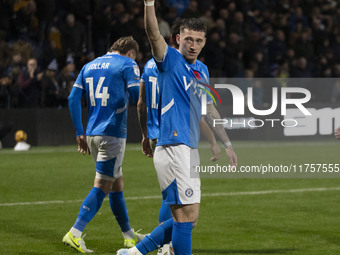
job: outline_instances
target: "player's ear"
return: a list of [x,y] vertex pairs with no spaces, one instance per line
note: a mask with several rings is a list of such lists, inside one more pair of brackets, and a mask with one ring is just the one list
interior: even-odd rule
[[206,36],[203,41],[203,45],[202,48],[205,46],[206,42]]
[[126,56],[134,60],[135,60],[137,56],[136,57],[136,53],[135,50],[132,49],[130,50],[126,53]]
[[176,41],[179,46],[180,44],[180,34],[177,34],[176,37]]

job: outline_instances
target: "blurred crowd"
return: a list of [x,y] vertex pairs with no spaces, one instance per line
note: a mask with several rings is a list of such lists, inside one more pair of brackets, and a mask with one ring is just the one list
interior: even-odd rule
[[[145,6],[141,0],[0,0],[0,108],[33,107],[66,107],[68,94],[82,66],[96,57],[105,54],[113,42],[121,36],[133,35],[141,47],[137,62],[142,70],[145,63],[152,57],[144,28],[143,10]],[[204,19],[208,27],[207,44],[200,58],[209,68],[211,77],[224,77],[247,78],[258,77],[269,78],[340,78],[340,2],[332,0],[192,0],[155,0],[160,30],[165,39],[169,40],[171,26],[175,19],[192,17]],[[340,83],[328,84],[313,88],[318,101],[333,102],[340,102]],[[264,88],[258,85],[259,96]]]

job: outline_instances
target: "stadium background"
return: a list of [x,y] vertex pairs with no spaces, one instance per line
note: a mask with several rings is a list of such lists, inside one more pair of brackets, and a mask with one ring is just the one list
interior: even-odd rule
[[[62,245],[61,238],[72,224],[84,196],[93,185],[94,164],[92,157],[79,155],[75,142],[74,131],[68,111],[66,98],[82,65],[105,52],[116,38],[131,34],[140,42],[141,52],[137,61],[141,69],[151,56],[143,25],[143,0],[89,0],[0,0],[0,127],[4,124],[12,124],[12,131],[1,141],[5,148],[0,151],[0,254],[75,254]],[[209,26],[208,43],[200,58],[209,66],[212,77],[225,77],[241,79],[256,78],[274,79],[309,78],[313,81],[312,98],[307,107],[319,109],[327,108],[335,110],[339,108],[339,87],[336,82],[315,82],[315,77],[337,79],[340,75],[340,38],[339,34],[340,8],[338,1],[326,0],[239,0],[235,1],[219,0],[194,1],[184,0],[156,0],[161,32],[168,38],[169,28],[176,17],[203,17]],[[193,253],[200,255],[216,254],[329,255],[340,255],[339,236],[339,178],[314,178],[312,173],[305,178],[285,178],[282,174],[271,178],[228,178],[228,175],[202,179],[202,203],[198,225],[193,232]],[[241,166],[268,164],[276,165],[339,164],[339,143],[329,134],[311,136],[285,137],[281,128],[266,130],[228,130]],[[140,153],[140,134],[135,107],[129,107],[128,142],[124,162],[124,192],[132,226],[148,234],[158,223],[158,210],[161,200],[156,174],[151,160]],[[122,246],[121,234],[113,218],[108,201],[104,200],[102,208],[86,229],[86,244],[98,254],[112,254]],[[21,100],[25,95],[20,78],[26,71],[26,63],[31,56],[38,59],[36,75],[43,73],[43,78],[33,86],[33,97],[38,98],[33,105]],[[26,130],[32,148],[25,152],[13,152],[14,134],[17,129]],[[271,102],[271,86],[255,86],[258,97],[254,98],[257,109],[267,109]],[[209,145],[203,143],[200,151],[202,164],[211,165]],[[232,101],[227,94],[222,100],[225,117],[230,118],[232,111]],[[326,120],[331,123],[332,134],[338,117],[332,116]],[[217,164],[228,165],[227,160],[223,153]],[[247,87],[241,86],[245,94]],[[320,128],[320,119],[316,123]]]
[[[18,129],[26,129],[29,135],[29,142],[33,145],[46,145],[69,144],[73,142],[72,127],[67,110],[67,98],[76,77],[83,64],[106,52],[112,43],[121,36],[133,35],[140,45],[140,53],[137,60],[141,70],[151,55],[144,28],[143,15],[143,1],[131,0],[127,1],[99,0],[66,0],[62,1],[48,0],[1,0],[0,5],[0,66],[1,82],[0,91],[1,123],[12,126],[12,132],[3,139],[3,147],[13,147],[13,134]],[[200,17],[206,21],[208,28],[208,43],[199,58],[209,67],[211,77],[248,78],[276,78],[280,79],[299,78],[340,78],[340,7],[338,1],[318,0],[272,0],[256,1],[242,0],[238,1],[222,0],[197,1],[193,0],[162,0],[156,1],[157,13],[161,32],[168,41],[172,23],[178,17]],[[340,82],[311,85],[312,97],[311,102],[319,106],[336,108],[340,101]],[[252,85],[255,92],[254,101],[259,109],[267,107],[271,102],[271,86]],[[129,108],[129,142],[138,142],[140,135],[135,116],[135,108]],[[38,66],[35,72],[35,81],[27,87],[25,81],[27,74],[26,64],[30,58],[37,58]],[[232,100],[226,99],[223,106],[232,106]],[[227,110],[223,117],[229,116],[231,110]],[[243,85],[242,89],[246,96],[247,90]],[[236,136],[241,138],[250,137],[242,135]]]

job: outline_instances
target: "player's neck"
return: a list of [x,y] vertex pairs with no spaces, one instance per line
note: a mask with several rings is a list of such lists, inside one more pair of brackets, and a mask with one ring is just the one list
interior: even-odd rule
[[197,59],[187,59],[187,58],[183,56],[183,57],[187,63],[191,64],[195,64]]
[[121,55],[119,51],[112,51],[108,53],[115,54]]

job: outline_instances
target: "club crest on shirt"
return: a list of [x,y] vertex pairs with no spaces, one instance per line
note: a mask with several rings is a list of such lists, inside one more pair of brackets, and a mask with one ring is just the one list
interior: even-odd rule
[[187,197],[191,197],[193,194],[193,190],[191,188],[187,188],[189,189],[186,189],[185,194]]
[[140,71],[138,66],[136,65],[133,66],[133,67],[135,75],[140,76]]

